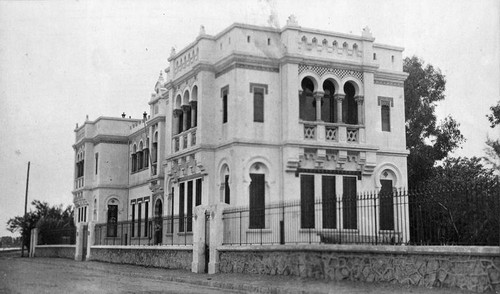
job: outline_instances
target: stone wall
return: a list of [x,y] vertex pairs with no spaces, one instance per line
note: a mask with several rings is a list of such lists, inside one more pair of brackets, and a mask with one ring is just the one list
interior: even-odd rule
[[75,258],[75,246],[73,245],[38,245],[35,249],[35,257],[55,257],[73,259]]
[[182,269],[191,270],[192,256],[192,247],[175,247],[169,248],[153,246],[92,246],[89,260],[116,263],[130,264],[157,267],[173,269]]
[[492,248],[493,253],[487,254],[456,252],[453,248],[447,252],[443,250],[426,252],[422,250],[406,250],[409,246],[400,250],[350,250],[346,247],[341,250],[329,250],[325,247],[314,250],[309,249],[281,250],[277,247],[264,249],[260,246],[259,250],[236,250],[229,248],[221,248],[220,253],[219,271],[225,273],[235,272],[240,273],[278,275],[287,275],[320,279],[335,280],[344,280],[368,282],[386,282],[398,284],[407,284],[428,287],[454,287],[478,292],[491,291],[500,291],[500,256],[498,248]]

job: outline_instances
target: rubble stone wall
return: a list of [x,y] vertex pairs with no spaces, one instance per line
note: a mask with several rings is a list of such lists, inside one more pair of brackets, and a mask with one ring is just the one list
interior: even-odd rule
[[89,260],[113,263],[118,263],[139,265],[173,269],[182,269],[191,270],[192,256],[192,248],[190,247],[181,249],[177,248],[168,249],[164,248],[145,247],[117,246],[92,246]]
[[54,257],[63,258],[74,259],[75,257],[75,246],[73,245],[63,245],[59,246],[53,245],[38,245],[35,249],[35,257]]
[[349,252],[349,250],[285,250],[281,251],[277,248],[270,248],[258,250],[233,250],[227,248],[220,250],[219,271],[225,273],[241,273],[275,275],[286,275],[339,281],[344,280],[368,282],[385,282],[399,284],[407,284],[428,287],[447,287],[465,289],[476,292],[493,291],[500,291],[500,254],[471,254],[454,252],[452,248],[449,252],[404,252],[364,251]]

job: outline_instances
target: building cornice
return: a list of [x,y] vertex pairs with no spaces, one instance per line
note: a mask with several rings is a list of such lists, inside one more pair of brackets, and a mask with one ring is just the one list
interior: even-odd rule
[[93,125],[97,123],[102,120],[107,120],[125,122],[135,122],[142,121],[139,119],[126,118],[116,117],[111,117],[101,116],[99,117],[93,121],[86,121],[79,127],[74,130],[75,133],[81,130],[87,124],[91,124]]
[[166,120],[166,116],[164,115],[159,115],[157,116],[156,116],[147,121],[146,124],[148,127],[153,125],[159,122],[165,122]]
[[378,43],[374,43],[373,46],[373,48],[377,48],[390,50],[399,51],[401,52],[404,51],[404,48],[402,47],[390,45],[382,44]]
[[128,140],[128,136],[124,136],[108,135],[100,134],[90,138],[84,138],[82,139],[78,142],[72,145],[73,149],[75,149],[75,150],[83,144],[89,142],[89,143],[93,143],[95,145],[102,143],[113,144],[127,144]]
[[[299,33],[307,33],[324,35],[328,36],[333,37],[348,39],[356,41],[368,41],[372,42],[376,39],[373,37],[366,37],[355,35],[329,31],[317,29],[308,28],[300,27],[286,27],[286,29],[295,30],[299,31]],[[285,28],[284,30],[281,31],[285,31]]]
[[[314,148],[331,149],[351,151],[379,152],[379,147],[367,144],[362,144],[340,143],[336,142],[320,143],[322,142],[309,143],[302,141],[289,140],[281,142],[270,142],[242,139],[237,138],[230,141],[218,145],[204,144],[201,145],[197,148],[174,154],[166,157],[166,161],[172,160],[189,155],[193,153],[204,151],[214,151],[240,146],[256,146],[268,148],[292,147],[303,148]],[[406,154],[405,151],[389,151],[392,152],[402,154]]]
[[280,60],[280,65],[291,64],[302,64],[316,66],[330,67],[334,68],[350,70],[355,70],[363,72],[368,72],[373,73],[377,71],[380,65],[373,63],[363,63],[350,61],[338,60],[326,60],[322,58],[306,57],[302,55],[296,54],[285,54]]
[[385,80],[399,82],[403,82],[405,81],[409,74],[405,72],[399,71],[398,71],[397,71],[377,70],[374,75],[374,79]]
[[410,154],[409,150],[389,150],[385,149],[383,150],[379,150],[377,151],[377,155],[393,156],[402,157],[406,157]]
[[[188,80],[202,71],[208,71],[213,72],[215,71],[214,67],[211,63],[204,61],[199,61],[193,66],[191,70],[188,71],[182,75],[166,83],[166,86],[170,86],[167,89],[174,88],[174,93],[176,87]],[[175,96],[175,92],[173,95]]]

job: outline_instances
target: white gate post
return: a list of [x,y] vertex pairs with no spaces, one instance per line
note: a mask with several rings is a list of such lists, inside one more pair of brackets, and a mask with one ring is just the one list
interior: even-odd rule
[[38,242],[38,230],[39,229],[35,228],[31,230],[30,235],[31,233],[30,242],[30,247],[29,256],[30,258],[34,258],[35,256],[35,249]]
[[219,270],[219,256],[218,247],[222,245],[223,241],[224,229],[224,225],[222,217],[224,209],[230,205],[223,203],[219,203],[210,207],[210,239],[209,243],[210,249],[208,271],[209,274],[216,274]]
[[86,260],[90,260],[91,258],[91,245],[92,247],[95,243],[95,222],[92,221],[88,223],[88,230],[87,249]]
[[83,237],[84,239],[83,232],[84,234],[83,229],[84,224],[82,223],[78,223],[76,226],[76,235],[75,254],[75,260],[78,261],[82,261],[83,255]]
[[193,226],[193,247],[192,272],[197,273],[203,273],[205,268],[205,233],[205,215],[206,207],[200,206],[195,208]]

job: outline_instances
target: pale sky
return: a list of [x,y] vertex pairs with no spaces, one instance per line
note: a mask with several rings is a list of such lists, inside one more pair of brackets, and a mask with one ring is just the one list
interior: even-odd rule
[[148,101],[160,71],[168,66],[167,60],[172,46],[179,50],[194,40],[198,34],[200,25],[204,25],[207,33],[215,35],[234,22],[266,25],[270,14],[274,14],[282,28],[291,13],[297,17],[300,26],[360,35],[363,27],[369,26],[377,42],[404,47],[403,56],[417,55],[440,69],[446,77],[446,99],[436,110],[441,119],[450,113],[461,124],[460,128],[467,141],[455,154],[462,156],[483,156],[486,137],[500,138],[500,128],[491,129],[485,116],[500,97],[500,0],[466,1],[351,1],[270,1],[257,0],[247,1],[0,1],[0,236],[10,235],[6,228],[7,219],[23,213],[27,162],[31,161],[29,200],[37,199],[54,204],[71,204],[74,166],[73,157],[74,129],[76,123],[82,124],[87,114],[92,121],[100,116],[120,116],[122,112],[140,119],[143,111],[149,111]]

